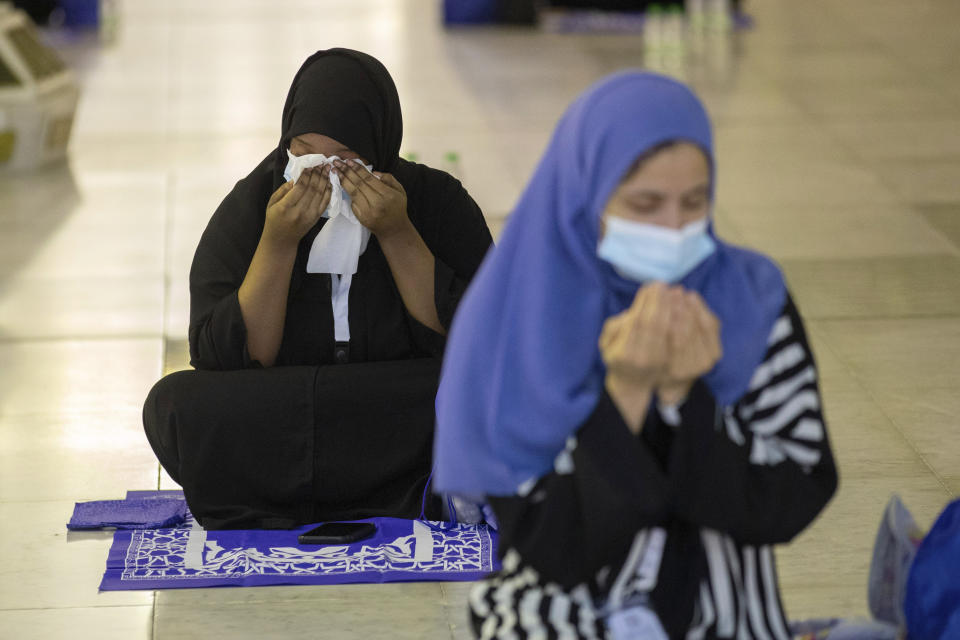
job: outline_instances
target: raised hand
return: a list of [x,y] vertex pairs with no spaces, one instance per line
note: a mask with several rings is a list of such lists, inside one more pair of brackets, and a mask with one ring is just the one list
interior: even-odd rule
[[291,181],[283,184],[272,194],[267,206],[263,239],[282,247],[295,246],[306,233],[315,225],[330,202],[331,189],[328,177],[330,167],[314,167],[303,172],[296,183]]
[[381,240],[387,239],[391,236],[409,230],[410,222],[407,212],[407,198],[404,188],[391,174],[377,172],[371,173],[357,163],[338,160],[333,163],[340,177],[341,184],[350,196],[352,202],[351,207],[358,220]]
[[607,369],[606,388],[632,431],[638,432],[642,424],[653,390],[657,388],[663,379],[669,361],[668,340],[671,309],[667,286],[661,283],[654,283],[641,288],[630,307],[623,312],[608,319],[603,328],[599,341],[600,352]]

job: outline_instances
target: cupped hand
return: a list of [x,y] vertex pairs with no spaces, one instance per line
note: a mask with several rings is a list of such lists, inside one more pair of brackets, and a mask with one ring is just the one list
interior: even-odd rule
[[660,401],[668,405],[679,405],[686,397],[694,381],[712,370],[722,356],[722,345],[720,335],[720,321],[697,292],[685,290],[674,286],[669,292],[670,318],[670,329],[668,335],[668,362],[657,390]]
[[263,237],[280,246],[295,246],[300,240],[318,221],[330,202],[331,188],[328,176],[330,167],[316,167],[304,170],[296,182],[289,181],[280,186],[271,196],[267,205]]
[[407,195],[401,184],[390,173],[369,172],[357,162],[336,160],[334,166],[340,177],[341,185],[351,197],[351,207],[359,222],[377,236],[381,241],[410,228],[410,222],[407,212]]
[[609,318],[604,325],[599,341],[600,350],[609,376],[630,387],[652,390],[660,383],[668,362],[668,338],[671,309],[669,304],[667,287],[661,283],[653,283],[641,288],[630,307],[623,312]]

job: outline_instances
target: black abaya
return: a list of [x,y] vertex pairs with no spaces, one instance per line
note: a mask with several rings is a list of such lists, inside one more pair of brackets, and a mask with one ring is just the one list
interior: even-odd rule
[[305,272],[308,251],[324,220],[302,239],[292,274],[282,343],[274,367],[265,369],[248,356],[246,332],[237,295],[262,234],[268,197],[280,186],[290,139],[304,133],[321,133],[349,146],[380,171],[392,172],[407,192],[409,218],[435,257],[435,302],[441,325],[448,327],[460,298],[492,242],[480,210],[458,181],[443,172],[398,158],[402,129],[399,100],[387,70],[372,57],[336,48],[313,55],[298,72],[284,107],[282,138],[277,148],[231,191],[212,217],[198,245],[190,275],[191,311],[189,334],[192,370],[170,375],[154,386],[143,411],[147,436],[164,467],[182,486],[192,511],[207,528],[290,527],[301,523],[379,515],[416,517],[429,471],[434,421],[434,400],[445,338],[409,315],[375,236],[360,258],[349,292],[349,364],[336,364],[330,275]]

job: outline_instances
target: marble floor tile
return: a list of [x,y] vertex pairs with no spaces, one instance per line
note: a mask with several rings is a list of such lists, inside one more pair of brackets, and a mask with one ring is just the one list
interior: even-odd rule
[[111,91],[109,96],[98,97],[88,96],[82,97],[77,106],[74,125],[78,135],[87,135],[106,132],[133,135],[144,130],[167,131],[171,124],[171,108],[158,92],[147,92],[135,89],[125,97],[117,91]]
[[159,471],[160,480],[159,478],[158,488],[161,490],[182,490],[182,486],[171,478],[167,472],[160,466]]
[[0,282],[0,339],[99,338],[159,336],[163,330],[163,280],[158,274],[151,277],[105,277],[78,279],[18,278]]
[[895,86],[911,80],[909,69],[895,56],[874,46],[867,46],[860,48],[853,48],[843,51],[843,64],[837,64],[837,51],[817,50],[759,57],[754,64],[787,86],[810,91],[820,91],[838,86]]
[[0,502],[70,500],[121,499],[129,488],[151,489],[157,485],[157,464],[143,431],[141,411],[128,411],[109,413],[73,413],[0,416]]
[[498,242],[501,234],[506,223],[506,218],[497,218],[493,219],[487,218],[487,224],[495,243]]
[[[834,394],[842,394],[848,397],[858,397],[866,388],[858,381],[849,365],[840,359],[828,342],[820,325],[820,321],[804,317],[805,328],[810,345],[817,367],[821,391],[828,397]],[[804,313],[802,307],[799,312]]]
[[953,203],[926,205],[917,205],[913,208],[934,228],[950,241],[955,247],[960,248],[960,202]]
[[845,145],[854,150],[855,154],[867,162],[890,160],[960,160],[960,119],[933,118],[929,117],[921,120],[916,118],[867,122],[845,122],[828,124],[828,129]]
[[[931,219],[904,205],[858,205],[839,208],[824,206],[775,207],[761,206],[722,207],[728,218],[736,223],[746,243],[780,260],[795,259],[823,259],[846,260],[900,256],[956,253],[960,240],[951,242],[948,226],[935,224]],[[960,213],[955,217],[960,233]]]
[[[298,588],[289,592],[295,599],[251,601],[248,593],[253,589],[206,589],[194,594],[187,591],[159,592],[156,607],[155,634],[160,637],[181,637],[185,635],[210,636],[220,634],[234,638],[290,637],[306,635],[322,638],[366,638],[387,637],[413,640],[451,638],[451,632],[443,607],[442,595],[438,584],[417,585],[403,584],[399,585],[347,585],[343,587]],[[262,597],[275,588],[267,588],[252,597]],[[243,600],[229,600],[234,590]]]
[[713,120],[724,125],[737,124],[751,124],[773,122],[777,123],[790,122],[803,122],[807,117],[799,102],[777,87],[764,87],[764,88],[732,92],[720,90],[702,90],[697,93],[704,102],[708,112]]
[[0,609],[0,624],[4,637],[15,638],[29,638],[37,640],[59,640],[65,638],[75,638],[83,632],[102,640],[149,640],[153,638],[153,607],[148,605],[127,606],[82,607],[49,609],[32,608],[13,610]]
[[831,163],[852,160],[851,154],[829,133],[811,122],[738,123],[721,123],[717,125],[715,145],[718,157],[717,162],[720,171],[727,164],[753,166],[788,160],[800,165],[815,161],[822,162],[828,159]]
[[147,393],[161,373],[162,359],[162,344],[159,336],[151,339],[0,341],[0,415],[90,413],[140,411]]
[[887,161],[874,165],[872,170],[904,201],[923,204],[954,204],[960,201],[960,180],[956,180],[960,172],[960,159],[936,161]]
[[848,366],[853,374],[864,387],[876,394],[921,391],[928,388],[960,385],[960,319],[953,317],[938,318],[866,319],[834,320],[819,322],[818,329],[822,338],[836,355]]
[[515,127],[503,129],[494,127],[487,131],[498,159],[519,178],[521,187],[516,195],[519,196],[522,188],[526,186],[547,149],[553,136],[552,128],[542,127]]
[[801,203],[805,206],[840,208],[849,206],[880,205],[892,206],[898,203],[898,198],[907,196],[895,184],[887,185],[875,171],[852,161],[804,160],[779,154],[762,147],[755,147],[748,162],[743,160],[725,164],[718,174],[717,201],[723,207],[754,206],[778,207]]
[[809,116],[831,122],[860,122],[865,118],[942,117],[954,117],[958,110],[956,100],[951,98],[948,89],[912,80],[908,84],[857,86],[838,86],[826,91],[787,86],[783,90],[804,109]]
[[889,256],[881,258],[841,259],[790,259],[780,261],[788,283],[805,315],[811,318],[857,317],[861,318],[960,315],[960,287],[955,286],[960,274],[960,257],[953,255],[931,255],[927,256]]
[[828,50],[848,51],[851,47],[858,49],[868,44],[869,40],[860,34],[848,23],[824,12],[819,16],[806,15],[815,12],[786,9],[782,3],[769,12],[761,12],[757,19],[762,20],[768,27],[754,30],[747,34],[745,46],[751,54],[760,55],[775,52],[801,53]]
[[171,338],[184,340],[188,337],[189,321],[189,310],[190,304],[188,272],[184,271],[175,271],[168,275],[165,296],[165,313],[164,336]]
[[177,371],[191,369],[189,362],[190,358],[188,341],[186,339],[172,338],[165,338],[164,357],[164,375]]
[[44,278],[114,277],[162,273],[163,268],[163,245],[155,241],[162,236],[165,222],[166,179],[162,173],[151,171],[88,171],[65,163],[55,165],[35,174],[0,178],[0,232],[4,249],[0,254],[0,281],[15,275]]
[[474,587],[474,583],[450,582],[440,584],[444,597],[444,605],[452,634],[453,640],[473,640],[474,636],[469,620],[467,600],[470,590]]
[[0,502],[0,555],[4,560],[0,575],[0,609],[55,609],[67,607],[99,607],[111,608],[133,605],[152,605],[154,595],[148,591],[120,591],[98,592],[113,534],[108,531],[84,532],[68,532],[66,527],[74,508],[74,500],[38,502]]
[[154,240],[163,236],[163,221],[138,218],[134,224],[124,225],[122,220],[112,224],[88,221],[72,216],[67,216],[50,227],[42,228],[40,224],[5,224],[2,232],[11,245],[0,261],[0,281],[13,277],[73,280],[85,278],[149,277],[163,272],[164,246]]
[[911,392],[890,390],[875,393],[876,401],[927,464],[954,495],[960,495],[957,489],[960,478],[960,453],[955,443],[960,435],[960,397],[955,386],[932,386]]
[[855,482],[880,476],[887,477],[920,477],[933,471],[928,461],[915,449],[913,444],[888,414],[867,391],[845,392],[835,390],[831,385],[824,383],[821,389],[824,402],[824,413],[831,444],[843,481]]
[[[211,191],[225,183],[229,187],[252,171],[267,155],[276,149],[279,141],[279,115],[276,123],[270,121],[276,131],[231,132],[227,134],[207,133],[203,135],[183,134],[174,136],[170,143],[172,147],[172,156],[167,159],[167,168],[175,167],[174,195],[179,198],[183,193],[203,188]],[[221,175],[211,180],[209,175],[214,171]]]
[[170,607],[181,607],[197,605],[240,605],[253,606],[276,602],[309,603],[328,608],[340,607],[347,609],[356,604],[371,600],[393,601],[392,608],[414,607],[421,603],[442,604],[444,594],[441,587],[444,583],[436,582],[413,582],[407,583],[273,586],[255,587],[204,589],[177,589],[157,590],[156,605]]

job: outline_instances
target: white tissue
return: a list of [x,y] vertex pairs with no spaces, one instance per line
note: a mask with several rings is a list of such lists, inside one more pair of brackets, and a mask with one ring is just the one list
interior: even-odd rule
[[[356,274],[359,258],[366,250],[371,232],[358,221],[351,208],[351,198],[341,186],[338,174],[329,173],[329,178],[332,190],[330,202],[322,217],[329,218],[313,241],[307,262],[306,271],[310,273],[329,273],[343,275]],[[286,179],[296,182],[305,169],[325,164],[331,164],[340,157],[336,156],[328,157],[322,154],[310,154],[295,156],[288,151],[289,161],[284,173]],[[362,166],[372,173],[372,165],[357,164]]]

